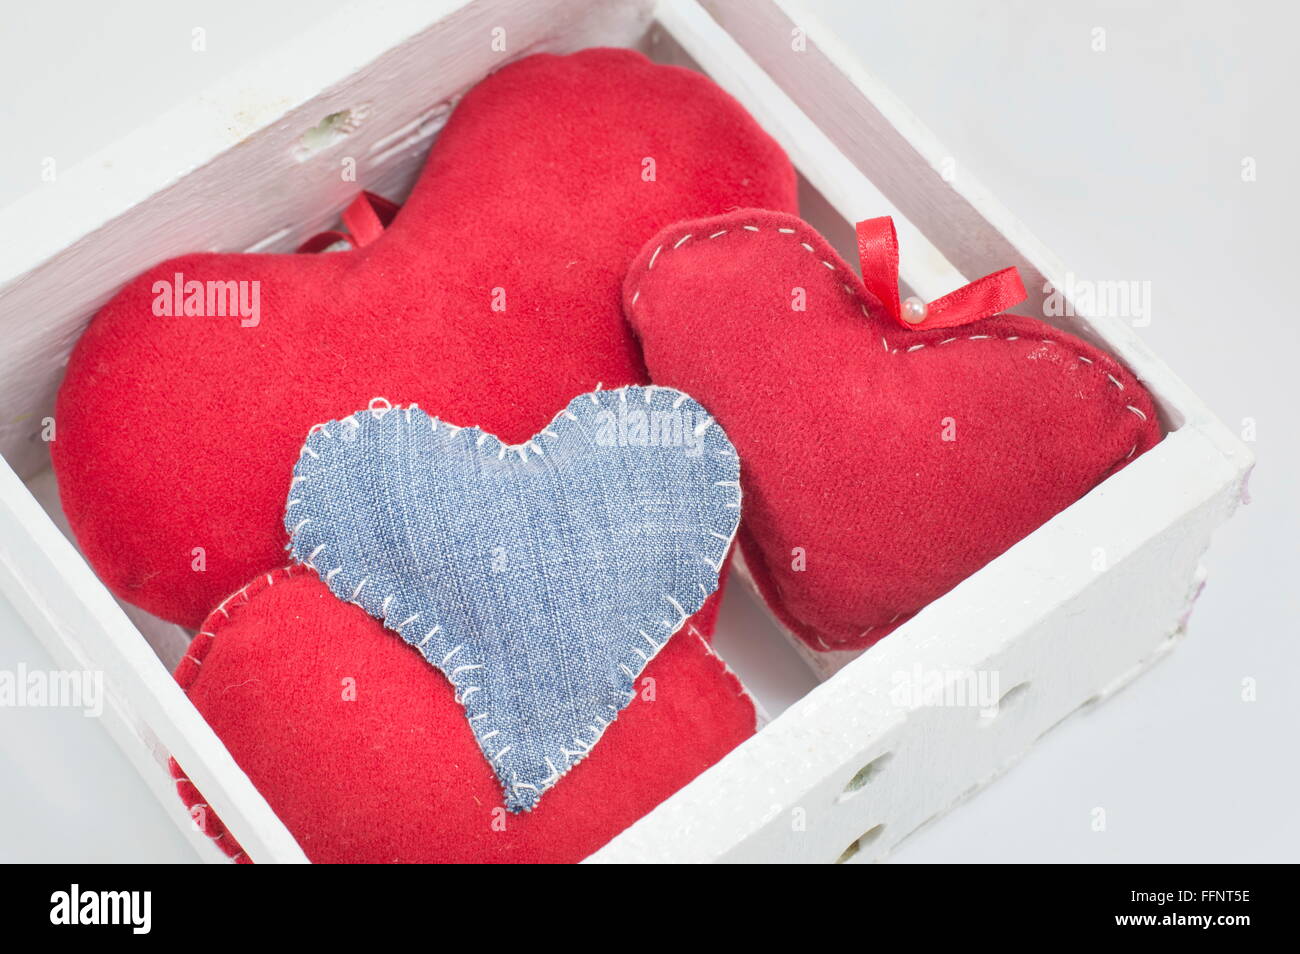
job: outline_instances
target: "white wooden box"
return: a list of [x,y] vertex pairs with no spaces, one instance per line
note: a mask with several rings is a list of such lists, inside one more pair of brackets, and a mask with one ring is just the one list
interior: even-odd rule
[[[188,639],[180,629],[118,605],[65,536],[42,433],[70,348],[92,314],[131,276],[166,257],[202,249],[285,251],[331,223],[359,186],[398,198],[405,194],[457,96],[488,72],[526,53],[608,45],[637,46],[656,59],[698,67],[735,95],[786,149],[802,175],[803,214],[852,260],[852,222],[891,213],[899,225],[904,282],[927,300],[1010,263],[1019,266],[1034,310],[1066,270],[970,177],[944,181],[945,150],[826,34],[804,31],[781,0],[593,0],[430,2],[395,0],[375,8],[352,6],[305,32],[281,57],[268,57],[61,174],[59,190],[31,193],[0,211],[0,452],[0,588],[38,632],[60,665],[104,672],[107,728],[206,858],[225,860],[190,823],[164,767],[173,754],[255,862],[305,862],[302,851],[168,674]],[[1091,318],[1077,308],[1061,325],[1121,357],[1154,392],[1167,434],[1161,444],[946,595],[864,655],[816,658],[825,682],[779,713],[761,732],[600,850],[592,861],[856,862],[880,859],[905,836],[989,781],[1064,717],[1111,694],[1176,644],[1203,579],[1199,557],[1242,495],[1252,456],[1119,319]],[[969,707],[903,706],[890,699],[896,673],[998,673],[1004,700],[992,719]],[[358,183],[304,173],[304,163],[337,163],[342,155],[358,158]],[[217,196],[238,205],[239,215],[217,214]],[[504,28],[505,53],[493,47]]]

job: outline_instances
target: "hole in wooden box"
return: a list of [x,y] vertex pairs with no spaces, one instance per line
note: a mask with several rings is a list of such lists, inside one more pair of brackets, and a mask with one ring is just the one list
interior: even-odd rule
[[1017,705],[1024,697],[1030,685],[1027,680],[1014,686],[1006,692],[1002,694],[995,706],[990,709],[981,710],[980,721],[981,725],[990,725],[1007,709]]
[[341,110],[327,115],[314,127],[307,130],[302,136],[293,154],[296,161],[303,162],[347,137],[357,130],[369,111],[369,105],[362,105],[354,108]]
[[883,823],[874,826],[849,845],[833,863],[838,864],[845,863],[855,856],[863,849],[878,840],[885,827]]
[[840,797],[841,802],[859,791],[878,775],[893,757],[893,752],[888,752],[876,757],[863,766],[847,783]]

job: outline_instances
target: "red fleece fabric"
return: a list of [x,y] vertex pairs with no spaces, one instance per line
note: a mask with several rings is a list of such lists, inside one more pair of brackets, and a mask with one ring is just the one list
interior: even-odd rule
[[[789,215],[751,210],[669,226],[647,244],[630,268],[623,297],[653,382],[685,390],[711,410],[740,453],[745,506],[739,538],[747,567],[769,607],[790,630],[819,651],[870,645],[1160,440],[1153,400],[1129,371],[1097,349],[1036,319],[1005,314],[956,328],[910,331],[889,318],[852,270],[807,223]],[[802,289],[807,311],[795,310]]]
[[[677,633],[637,680],[638,698],[622,711],[593,753],[577,765],[534,812],[511,816],[504,809],[500,784],[483,757],[448,681],[411,647],[356,605],[340,602],[315,574],[298,565],[261,575],[212,614],[177,669],[176,679],[314,863],[434,862],[576,862],[589,855],[754,732],[755,710],[740,684],[690,628]],[[210,836],[238,862],[248,858],[174,762],[179,792]]]
[[[218,601],[256,573],[284,563],[282,515],[294,463],[310,426],[362,409],[374,396],[420,406],[456,424],[481,426],[511,443],[526,440],[578,392],[646,382],[644,366],[621,315],[620,289],[628,264],[647,237],[674,220],[746,206],[796,209],[795,174],[783,153],[736,102],[700,73],[653,64],[636,52],[606,49],[525,58],[488,77],[466,95],[434,145],[417,186],[388,232],[361,250],[318,255],[195,254],[165,262],[131,282],[94,319],[72,355],[56,408],[60,437],[51,450],[64,508],[86,558],[115,594],[164,618],[195,628]],[[172,284],[177,273],[186,281],[259,282],[259,322],[244,328],[239,317],[156,317],[154,282]],[[205,572],[194,571],[202,547]]]

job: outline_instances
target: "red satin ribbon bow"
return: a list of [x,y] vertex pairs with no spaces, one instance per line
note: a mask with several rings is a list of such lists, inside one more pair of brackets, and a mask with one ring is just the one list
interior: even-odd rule
[[922,320],[910,321],[904,316],[899,290],[899,257],[896,230],[890,216],[861,221],[856,226],[863,283],[869,292],[882,302],[889,315],[905,328],[916,330],[951,327],[966,324],[998,314],[1024,301],[1027,295],[1016,268],[1011,267],[990,274],[930,303]]
[[317,253],[340,241],[348,242],[353,248],[363,247],[374,241],[395,218],[400,206],[374,193],[362,190],[342,213],[341,219],[347,231],[333,230],[321,232],[304,242],[296,249],[300,253]]

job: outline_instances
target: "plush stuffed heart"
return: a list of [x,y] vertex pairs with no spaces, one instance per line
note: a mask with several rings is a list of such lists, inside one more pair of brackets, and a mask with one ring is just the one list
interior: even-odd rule
[[739,462],[728,439],[697,403],[678,391],[650,386],[580,394],[531,440],[512,447],[480,428],[462,428],[430,416],[417,407],[378,406],[314,428],[296,465],[285,518],[295,559],[313,566],[340,600],[354,601],[413,646],[449,679],[484,755],[502,781],[509,810],[528,810],[593,748],[635,694],[635,679],[715,589],[740,518]]
[[1104,353],[1038,320],[1005,314],[957,327],[910,330],[890,319],[882,304],[821,237],[793,215],[745,211],[669,227],[648,243],[631,267],[625,287],[625,309],[638,334],[653,381],[689,391],[714,414],[740,453],[746,508],[739,537],[745,562],[769,606],[790,629],[817,650],[869,645],[1156,443],[1160,436],[1152,400],[1130,372]]
[[[509,442],[525,440],[576,392],[645,382],[644,366],[621,317],[620,286],[630,260],[647,237],[671,221],[747,205],[795,209],[794,174],[779,148],[730,97],[699,73],[653,64],[634,51],[592,50],[565,57],[534,55],[501,69],[465,95],[435,144],[419,183],[390,228],[364,249],[323,255],[196,254],[166,262],[133,281],[96,316],[73,353],[57,404],[58,438],[52,451],[64,509],[88,560],[115,594],[164,618],[196,627],[216,602],[257,573],[283,562],[282,509],[293,465],[309,426],[350,412],[377,394],[428,408],[449,419],[476,421]],[[210,312],[203,294],[230,287],[241,293],[248,317],[158,314],[186,309],[192,287],[201,293],[192,310]]]
[[[419,654],[361,608],[341,602],[313,573],[299,566],[261,575],[213,613],[178,668],[176,679],[314,862],[574,862],[586,857],[753,733],[756,713],[741,686],[691,627],[672,638],[636,682],[637,697],[606,732],[598,748],[551,791],[535,812],[508,814],[500,785],[481,753],[448,680]],[[174,766],[179,793],[208,834],[236,861],[249,861],[181,769]]]

